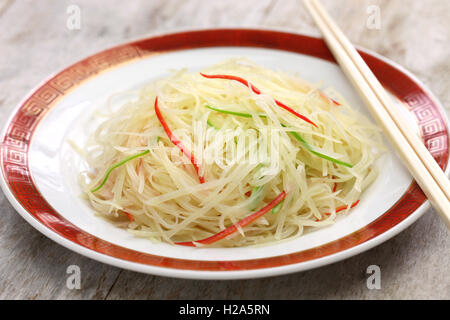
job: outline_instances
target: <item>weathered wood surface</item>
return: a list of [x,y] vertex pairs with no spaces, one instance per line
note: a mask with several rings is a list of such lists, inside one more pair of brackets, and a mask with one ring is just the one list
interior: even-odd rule
[[[183,298],[200,299],[231,298],[240,299],[361,298],[365,299],[386,298],[450,298],[449,250],[450,238],[445,226],[431,209],[412,226],[391,240],[367,252],[339,263],[306,272],[272,278],[254,280],[214,282],[172,279],[140,274],[108,266],[78,255],[52,242],[30,226],[19,216],[0,191],[0,299],[123,299],[172,299]],[[120,42],[154,33],[183,28],[214,27],[221,26],[274,27],[315,34],[319,33],[299,0],[259,0],[207,1],[196,0],[118,1],[50,1],[22,1],[0,0],[0,125],[4,125],[6,117],[27,92],[51,73],[85,56]],[[329,11],[353,42],[382,54],[399,63],[417,75],[437,96],[444,106],[450,107],[450,41],[450,0],[423,1],[383,0],[322,0]],[[368,290],[366,286],[366,267],[372,264],[381,266],[382,290]],[[81,290],[69,290],[66,286],[66,267],[73,263],[81,268],[82,278]],[[71,31],[66,26],[67,6],[75,2],[81,9],[81,29]],[[367,7],[374,4],[381,7],[381,30],[370,30],[366,27]]]

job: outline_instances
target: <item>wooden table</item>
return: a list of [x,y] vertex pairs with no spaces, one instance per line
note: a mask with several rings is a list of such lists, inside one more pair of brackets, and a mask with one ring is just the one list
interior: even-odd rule
[[[450,298],[450,236],[444,225],[431,209],[407,230],[383,244],[367,252],[341,262],[314,270],[285,276],[264,279],[237,281],[202,281],[171,279],[135,273],[99,263],[72,252],[46,238],[23,220],[0,192],[0,299],[27,299],[175,299],[179,298],[200,299],[283,299],[321,298],[330,299],[361,298],[365,299]],[[51,73],[90,54],[118,43],[152,33],[185,28],[228,26],[255,27],[274,27],[319,35],[318,31],[299,0],[244,0],[222,1],[189,0],[149,1],[145,0],[115,1],[30,1],[0,0],[0,123],[3,127],[6,117],[28,91]],[[444,106],[450,106],[450,0],[420,1],[388,0],[322,0],[332,15],[353,42],[382,54],[399,63],[417,75],[437,96]],[[373,263],[381,267],[381,290],[368,290],[366,284],[366,268]],[[81,268],[81,290],[71,290],[66,287],[66,268],[73,263]],[[81,9],[81,30],[70,30],[66,27],[68,6],[75,3]],[[369,5],[378,5],[381,10],[381,29],[371,29],[367,27]]]

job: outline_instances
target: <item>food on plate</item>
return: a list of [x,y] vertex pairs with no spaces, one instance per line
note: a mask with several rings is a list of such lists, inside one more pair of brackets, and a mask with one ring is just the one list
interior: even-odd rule
[[375,162],[384,149],[379,129],[354,109],[335,91],[330,89],[325,92],[294,75],[265,68],[243,58],[228,60],[198,72],[176,71],[171,76],[148,84],[119,108],[103,115],[104,119],[85,147],[86,160],[89,170],[83,172],[80,179],[86,198],[97,213],[137,236],[181,246],[236,247],[274,243],[299,236],[309,230],[329,226],[359,203],[361,195],[377,177]]

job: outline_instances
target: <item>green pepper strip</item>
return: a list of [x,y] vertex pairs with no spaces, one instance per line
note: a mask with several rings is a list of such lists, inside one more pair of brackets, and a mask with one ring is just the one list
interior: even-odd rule
[[251,194],[251,198],[253,198],[250,204],[249,209],[252,211],[256,210],[256,209],[259,205],[259,204],[262,200],[261,195],[263,186],[258,186],[253,188]]
[[284,201],[284,199],[279,203],[272,209],[272,213],[275,214],[280,210],[282,205]]
[[[289,133],[298,141],[308,150],[312,153],[319,157],[324,159],[335,163],[341,165],[351,168],[354,166],[350,164],[331,157],[324,154],[318,152],[314,150],[312,146],[307,143],[297,132],[290,131]],[[286,126],[282,124],[283,128],[284,127]]]
[[215,129],[219,129],[208,119],[207,121],[207,125]]
[[[263,186],[258,186],[254,188],[253,188],[251,193],[251,197],[255,196],[256,194],[255,199],[252,200],[250,210],[253,211],[258,207],[260,202],[262,201],[261,196],[261,191]],[[274,215],[275,214],[280,210],[282,205],[284,201],[284,198],[283,201],[282,201],[275,206],[271,211]]]
[[93,193],[97,191],[103,187],[107,180],[113,170],[134,159],[149,153],[150,151],[148,150],[146,150],[142,152],[128,157],[117,163],[113,165],[107,170],[104,178],[100,185],[90,191]]
[[[243,117],[248,118],[252,118],[252,115],[248,113],[237,112],[233,111],[225,110],[209,106],[210,105],[205,105],[206,108],[222,113],[227,114]],[[262,114],[263,115],[257,115],[261,117],[266,117],[266,115]]]
[[[339,160],[318,152],[314,150],[314,148],[307,142],[303,139],[299,133],[293,131],[289,131],[290,134],[298,141],[309,151],[315,155],[319,157],[337,164],[345,166],[351,168],[354,166],[350,164]],[[206,105],[206,107],[212,110],[226,114],[227,114],[244,117],[249,118],[253,117],[252,116],[251,114],[226,110],[221,109],[212,107],[208,105]],[[258,115],[261,117],[268,117],[265,115]],[[284,127],[287,127],[283,124],[280,124]]]

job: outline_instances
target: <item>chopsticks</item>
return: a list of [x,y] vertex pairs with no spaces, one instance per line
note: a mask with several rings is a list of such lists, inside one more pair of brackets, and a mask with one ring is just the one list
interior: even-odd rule
[[318,0],[304,0],[306,6],[322,33],[326,43],[344,72],[362,97],[372,115],[376,120],[402,159],[404,163],[423,191],[450,230],[450,181],[426,148],[423,143],[398,110],[378,80],[350,42],[330,17]]

